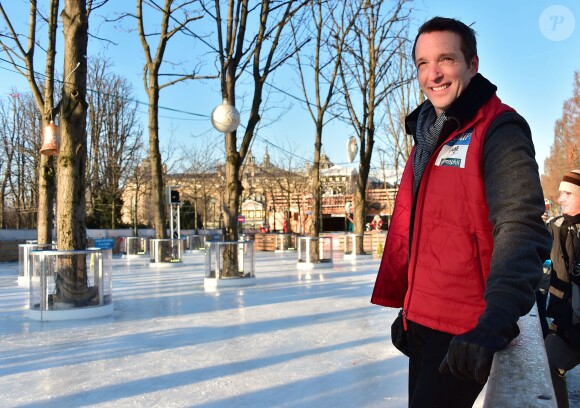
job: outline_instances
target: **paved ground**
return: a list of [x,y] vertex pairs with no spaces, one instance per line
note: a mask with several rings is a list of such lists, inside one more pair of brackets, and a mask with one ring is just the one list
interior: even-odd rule
[[17,286],[17,264],[0,264],[0,399],[2,407],[335,407],[406,407],[407,360],[390,344],[389,329],[397,311],[370,305],[369,300],[379,260],[370,259],[353,262],[335,258],[332,269],[303,272],[296,269],[296,254],[279,254],[259,252],[256,256],[257,283],[254,287],[221,289],[213,292],[203,288],[203,254],[185,255],[183,265],[162,269],[150,268],[147,262],[130,262],[119,258],[113,259],[114,287],[114,313],[111,317],[80,321],[42,323],[29,320],[27,314],[27,289]]

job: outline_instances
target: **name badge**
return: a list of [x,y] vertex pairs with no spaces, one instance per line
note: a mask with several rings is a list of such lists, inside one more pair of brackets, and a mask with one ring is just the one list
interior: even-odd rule
[[463,168],[465,167],[465,162],[469,145],[471,141],[473,132],[473,128],[470,128],[465,132],[456,136],[442,147],[436,159],[435,164],[437,166],[447,166]]

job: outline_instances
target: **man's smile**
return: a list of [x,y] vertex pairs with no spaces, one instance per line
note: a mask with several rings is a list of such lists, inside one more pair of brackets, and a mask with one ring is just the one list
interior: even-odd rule
[[450,85],[448,84],[444,84],[446,85],[442,85],[437,87],[432,87],[431,89],[434,91],[441,91],[449,87]]

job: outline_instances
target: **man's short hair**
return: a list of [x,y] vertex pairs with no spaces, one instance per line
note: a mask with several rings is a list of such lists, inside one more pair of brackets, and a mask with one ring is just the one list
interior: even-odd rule
[[449,31],[457,34],[460,38],[460,48],[469,67],[474,56],[477,56],[477,44],[475,31],[470,27],[458,20],[450,18],[438,17],[434,17],[423,24],[419,29],[413,45],[412,54],[413,61],[415,61],[415,51],[417,40],[421,34],[442,31]]

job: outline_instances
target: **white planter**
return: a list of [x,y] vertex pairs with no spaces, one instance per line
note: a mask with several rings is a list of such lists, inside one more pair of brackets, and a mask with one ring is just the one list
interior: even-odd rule
[[185,250],[191,252],[204,251],[205,249],[206,235],[198,235],[195,234],[191,235],[185,235]]
[[320,237],[298,237],[298,256],[297,269],[310,269],[331,268],[332,264],[333,248],[332,237],[328,236]]
[[292,251],[296,251],[297,247],[297,239],[296,235],[292,234],[275,234],[275,252],[280,253]]
[[[344,260],[352,260],[363,259],[368,257],[372,257],[372,253],[364,252],[364,243],[365,235],[363,234],[345,234],[344,239]],[[360,251],[359,245],[362,245],[363,251]]]
[[181,264],[184,258],[182,258],[184,241],[180,239],[150,239],[150,266],[159,267],[172,267]]
[[112,290],[112,250],[108,249],[90,248],[86,250],[67,251],[57,250],[44,250],[30,251],[31,274],[39,276],[39,283],[30,285],[29,317],[34,320],[47,321],[81,319],[107,316],[113,313]]
[[19,266],[18,285],[26,287],[30,286],[30,284],[39,283],[39,276],[33,274],[30,261],[30,251],[39,250],[51,250],[56,248],[56,244],[37,244],[36,241],[26,241],[28,243],[19,245]]
[[[255,270],[254,247],[254,241],[215,241],[206,243],[205,264],[205,271],[204,286],[208,287],[245,286],[255,285]],[[236,263],[230,267],[228,272],[225,266],[229,262]],[[233,255],[234,261],[230,261],[230,255]],[[228,252],[233,251],[235,252],[232,254]]]
[[121,252],[123,253],[123,257],[127,259],[146,259],[148,256],[148,249],[149,239],[145,237],[124,237],[124,247],[125,248],[121,247]]

